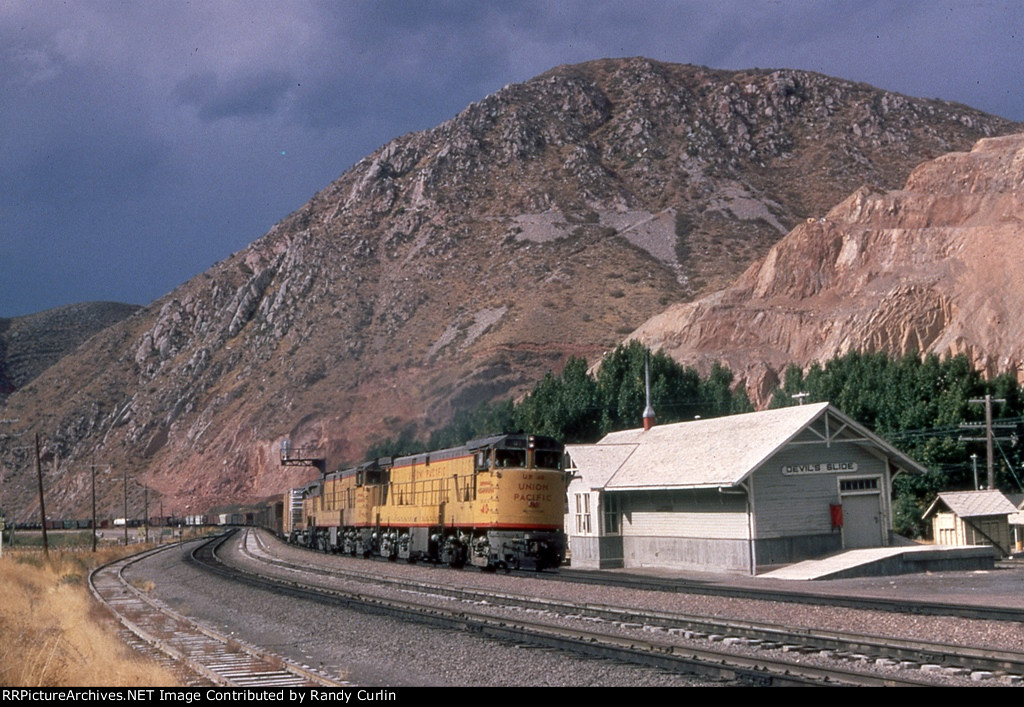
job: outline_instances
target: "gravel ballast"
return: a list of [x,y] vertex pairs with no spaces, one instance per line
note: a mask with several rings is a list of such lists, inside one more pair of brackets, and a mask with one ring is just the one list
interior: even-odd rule
[[[521,647],[339,608],[326,609],[298,599],[287,599],[259,590],[227,583],[182,562],[177,551],[158,556],[138,570],[157,583],[154,593],[178,610],[250,641],[364,685],[478,685],[501,686],[528,685],[703,685],[720,683],[533,648]],[[1008,650],[1024,650],[1024,627],[1020,623],[971,620],[846,609],[830,606],[647,591],[610,586],[569,584],[526,577],[398,563],[375,562],[320,554],[285,545],[264,534],[270,555],[303,565],[374,573],[493,592],[554,599],[572,597],[574,601],[639,608],[655,612],[675,612],[824,629],[992,647]],[[944,684],[1006,684],[1005,677],[937,672],[928,677]],[[271,569],[239,550],[234,540],[220,552],[227,560],[296,579],[294,570]],[[875,668],[881,672],[901,670],[898,663],[882,661]],[[660,632],[658,640],[687,641],[688,637]],[[760,650],[736,641],[729,641],[737,652]],[[827,656],[799,656],[800,661],[828,660]],[[619,627],[623,631],[641,631],[644,627]],[[949,583],[957,577],[943,576],[938,581]],[[374,594],[390,591],[376,587]],[[452,601],[438,597],[439,604]]]

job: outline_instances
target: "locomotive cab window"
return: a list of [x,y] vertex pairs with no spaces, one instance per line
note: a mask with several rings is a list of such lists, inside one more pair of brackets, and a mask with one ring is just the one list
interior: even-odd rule
[[499,449],[495,451],[495,464],[497,468],[520,467],[526,467],[526,449]]
[[561,468],[560,465],[562,456],[561,452],[555,451],[539,450],[535,452],[535,467],[543,469],[553,469],[557,470]]

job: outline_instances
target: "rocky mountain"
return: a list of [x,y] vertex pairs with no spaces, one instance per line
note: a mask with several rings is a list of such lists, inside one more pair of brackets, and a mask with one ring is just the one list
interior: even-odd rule
[[787,364],[823,362],[852,350],[902,353],[966,354],[978,369],[991,375],[1007,372],[1024,375],[1024,270],[1024,133],[979,141],[970,152],[951,153],[919,166],[901,189],[884,191],[863,187],[822,216],[800,224],[727,289],[690,303],[676,305],[647,321],[632,336],[691,365],[706,366],[721,359],[742,376],[752,398],[763,405]]
[[75,349],[91,336],[101,330],[128,317],[140,308],[135,305],[107,302],[89,302],[69,305],[26,316],[11,318],[0,318],[0,401],[16,389],[24,385],[61,358]]
[[[34,503],[30,451],[5,441],[38,432],[44,439],[49,508],[55,516],[81,514],[87,506],[89,459],[129,473],[131,506],[137,508],[144,483],[170,514],[278,492],[308,478],[311,470],[278,466],[279,440],[321,448],[331,467],[359,460],[369,443],[405,431],[424,432],[447,420],[454,409],[522,391],[572,354],[594,359],[667,305],[725,286],[797,224],[822,214],[861,185],[894,189],[921,161],[968,146],[981,137],[1017,131],[1022,127],[957,104],[913,98],[806,72],[757,70],[732,72],[624,58],[558,68],[525,83],[505,87],[432,130],[399,137],[362,160],[262,237],[131,317],[106,330],[9,397],[0,417],[21,421],[1,431],[4,502],[28,515]],[[120,486],[114,480],[100,484],[102,504],[119,509]]]

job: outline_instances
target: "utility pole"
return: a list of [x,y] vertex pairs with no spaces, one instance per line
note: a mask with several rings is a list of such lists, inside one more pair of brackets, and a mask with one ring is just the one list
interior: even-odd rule
[[92,552],[95,553],[97,549],[96,508],[96,467],[95,462],[91,465],[91,495],[92,509],[91,527],[92,541]]
[[[983,402],[985,406],[987,459],[987,489],[994,489],[994,456],[993,443],[992,420],[992,400],[991,395],[986,395]],[[1004,399],[999,402],[1005,402]]]
[[42,527],[42,538],[44,555],[48,560],[48,543],[43,485],[41,467],[40,441],[39,434],[35,434],[35,455],[38,485],[38,489]]
[[124,544],[126,548],[129,543],[128,530],[128,526],[127,485],[127,465],[125,465],[123,472],[123,495],[124,507],[123,511],[124,519]]
[[91,466],[92,492],[92,552],[96,553],[97,547],[97,524],[96,501],[96,476],[97,468],[104,468],[110,471],[111,464],[96,464],[94,460]]
[[149,526],[148,503],[148,487],[144,486],[143,488],[144,492],[144,512],[143,525],[144,529],[145,543],[148,544],[149,540]]
[[[989,393],[982,399],[972,399],[967,402],[974,404],[985,404],[985,437],[960,437],[960,441],[985,441],[987,450],[987,489],[995,489],[994,466],[994,438],[993,427],[1005,428],[1014,427],[1010,425],[993,425],[992,416],[992,402],[1005,403],[1006,399],[993,399]],[[978,424],[964,424],[960,428],[977,428]]]

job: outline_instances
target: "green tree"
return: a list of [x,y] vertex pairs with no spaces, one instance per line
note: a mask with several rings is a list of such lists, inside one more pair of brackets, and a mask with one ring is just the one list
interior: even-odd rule
[[586,359],[570,357],[560,376],[556,376],[550,371],[518,405],[515,412],[515,418],[521,428],[537,433],[577,442],[594,441],[600,434],[600,414],[597,385],[588,373]]

